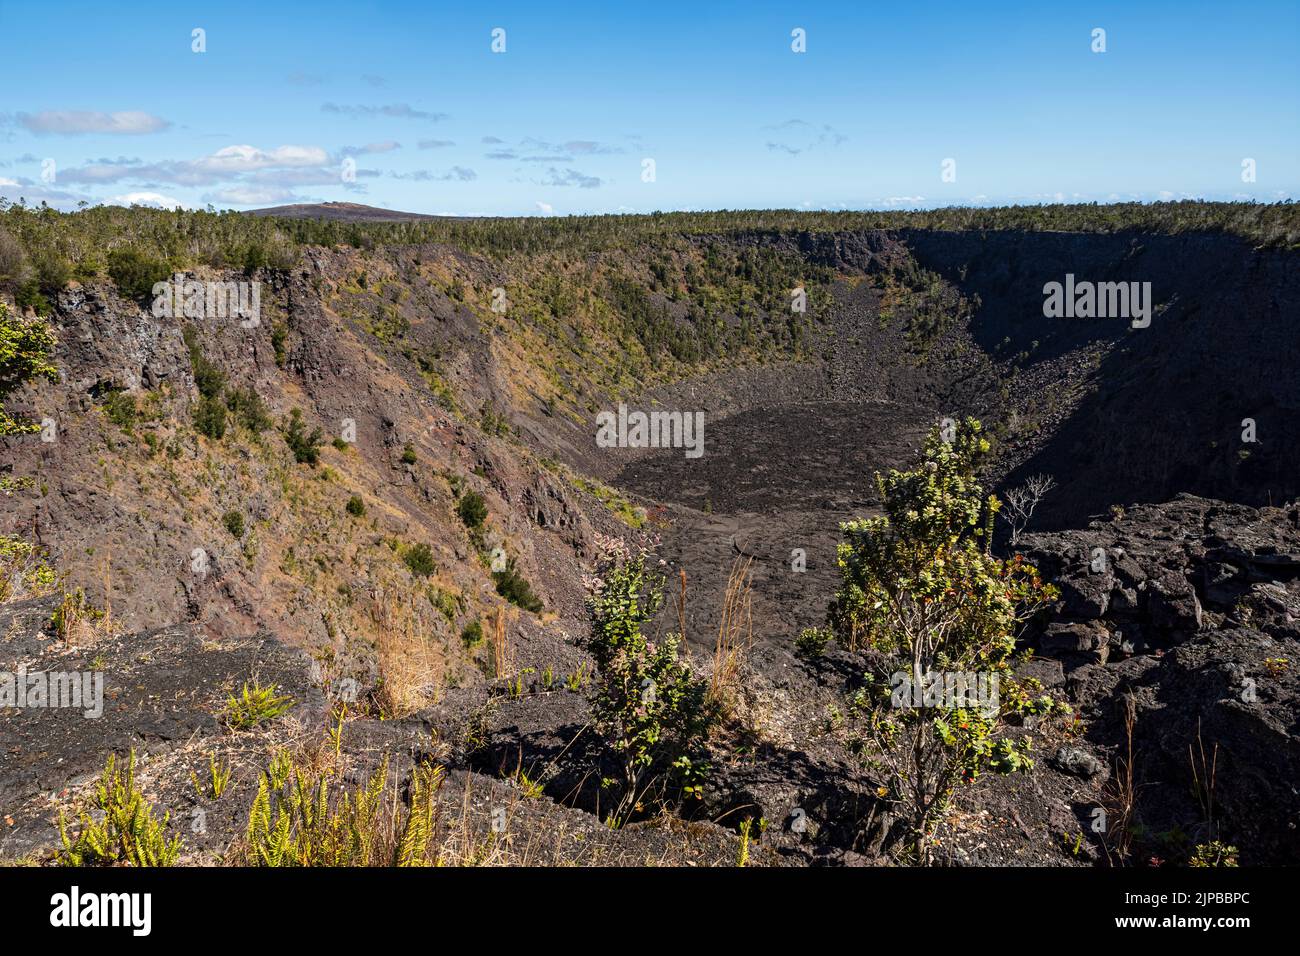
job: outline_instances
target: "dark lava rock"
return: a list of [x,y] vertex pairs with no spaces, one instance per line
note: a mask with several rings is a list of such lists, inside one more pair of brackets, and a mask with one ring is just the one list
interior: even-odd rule
[[1060,747],[1049,760],[1052,766],[1065,773],[1082,778],[1090,778],[1102,772],[1104,768],[1103,763],[1087,751],[1077,747]]

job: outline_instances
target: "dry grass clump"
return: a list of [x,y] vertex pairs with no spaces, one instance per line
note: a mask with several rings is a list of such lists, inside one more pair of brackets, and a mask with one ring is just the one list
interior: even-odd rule
[[389,596],[381,589],[372,605],[371,616],[376,626],[376,647],[380,674],[379,703],[386,716],[401,718],[427,707],[435,697],[445,671],[445,658],[415,603],[423,597]]
[[727,715],[735,717],[744,705],[743,683],[753,642],[752,599],[752,558],[738,558],[733,565],[723,597],[721,617],[715,645],[709,684],[709,698]]

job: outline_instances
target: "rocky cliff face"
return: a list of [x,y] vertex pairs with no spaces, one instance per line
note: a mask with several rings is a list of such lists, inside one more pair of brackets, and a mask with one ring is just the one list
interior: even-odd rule
[[[1252,248],[1244,239],[1215,235],[961,233],[911,232],[900,236],[921,262],[982,301],[970,324],[971,334],[986,353],[1008,362],[1007,377],[1018,426],[1013,429],[1012,484],[1037,471],[1055,475],[1062,488],[1045,504],[1039,520],[1057,527],[1081,524],[1116,503],[1163,502],[1183,491],[1256,505],[1280,504],[1300,494],[1300,434],[1293,425],[1300,407],[1300,337],[1294,305],[1300,292],[1300,274],[1293,252]],[[1123,319],[1045,318],[1043,286],[1069,275],[1093,282],[1149,283],[1156,310],[1149,327],[1135,330]]]
[[[493,517],[484,547],[502,546],[552,606],[574,605],[578,586],[569,571],[594,525],[614,522],[608,510],[549,470],[508,429],[484,430],[471,412],[496,398],[507,412],[509,384],[472,312],[418,281],[383,313],[383,294],[340,291],[361,267],[347,254],[309,253],[299,271],[261,274],[263,310],[259,324],[157,317],[104,284],[65,291],[55,315],[60,382],[33,390],[16,406],[31,418],[54,420],[53,441],[34,435],[8,441],[13,476],[27,481],[29,491],[11,499],[10,525],[31,534],[99,607],[109,607],[121,627],[140,629],[193,621],[231,637],[266,630],[295,645],[328,651],[371,682],[375,624],[370,606],[396,593],[417,597],[434,588],[446,613],[426,601],[416,610],[428,630],[449,642],[498,599],[455,510],[457,492],[472,488],[484,496]],[[222,370],[229,390],[252,390],[266,402],[272,424],[259,432],[240,427],[233,411],[223,440],[200,437],[191,426],[200,399],[185,329],[204,360]],[[297,465],[279,433],[295,407],[322,433],[320,467]],[[427,579],[411,577],[397,552],[417,543],[431,547],[436,570]],[[436,353],[439,376],[456,387],[458,409],[435,397],[421,363]],[[405,329],[398,345],[374,334],[377,314]],[[135,411],[118,421],[110,414],[116,396],[125,396]],[[354,494],[367,506],[364,517],[351,516],[344,507]],[[224,517],[239,513],[246,530],[232,535]],[[369,263],[373,283],[382,283],[384,264]],[[216,281],[243,281],[239,274],[214,274]]]

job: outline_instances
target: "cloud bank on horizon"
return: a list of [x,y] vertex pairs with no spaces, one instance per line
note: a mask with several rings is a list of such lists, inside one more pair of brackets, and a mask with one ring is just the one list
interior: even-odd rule
[[[955,4],[882,11],[851,5],[741,5],[705,11],[679,2],[626,11],[579,3],[560,14],[513,3],[486,13],[399,2],[373,9],[328,2],[294,11],[238,2],[180,13],[167,4],[147,2],[126,8],[72,3],[51,18],[49,8],[6,7],[2,24],[12,39],[0,125],[0,198],[65,208],[102,203],[242,209],[302,202],[348,201],[410,211],[467,215],[525,215],[764,207],[838,209],[1193,198],[1271,201],[1294,198],[1300,185],[1300,14],[1295,3],[1267,0],[1244,9],[1156,2],[1141,5],[1008,3],[980,11]],[[68,23],[78,26],[76,45],[67,43]]]

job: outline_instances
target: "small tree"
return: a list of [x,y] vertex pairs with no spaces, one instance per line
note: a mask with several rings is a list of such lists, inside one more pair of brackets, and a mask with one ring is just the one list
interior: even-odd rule
[[168,262],[156,259],[137,249],[121,247],[111,251],[107,258],[107,271],[122,295],[146,306],[154,300],[153,288],[157,283],[168,281],[171,271]]
[[436,573],[437,569],[436,561],[429,545],[421,542],[407,548],[402,555],[403,561],[414,574],[420,577],[428,577]]
[[202,397],[195,407],[194,414],[194,427],[201,434],[214,440],[219,440],[224,437],[227,427],[227,414],[226,407],[219,399],[212,397]]
[[[984,500],[975,469],[988,450],[979,422],[969,418],[948,443],[935,428],[929,436],[920,468],[876,477],[884,514],[843,524],[838,560],[843,582],[829,613],[832,629],[843,642],[868,648],[870,689],[856,701],[875,752],[874,765],[889,777],[889,795],[904,809],[917,862],[928,863],[931,833],[958,784],[973,782],[981,771],[1009,772],[1030,765],[1023,748],[996,735],[1010,710],[1043,710],[1053,706],[1049,698],[1032,699],[1010,680],[1011,659],[1019,626],[1056,593],[1020,558],[1005,562],[990,554],[992,524],[1000,502],[992,496]],[[969,695],[931,694],[937,676],[984,674],[995,698],[973,707]],[[928,689],[921,707],[912,695],[899,696],[899,687]],[[1003,682],[1013,690],[999,695]]]
[[998,513],[1009,527],[1010,535],[1009,541],[1013,548],[1018,545],[1020,538],[1032,518],[1033,513],[1043,497],[1056,487],[1055,481],[1050,475],[1038,474],[1027,479],[1024,485],[1005,491],[1005,508]]
[[[22,385],[36,378],[57,379],[57,369],[49,359],[56,344],[54,334],[49,325],[40,320],[27,321],[11,312],[5,303],[0,302],[0,403]],[[41,430],[38,424],[23,422],[9,416],[0,405],[0,436],[30,433]]]
[[319,462],[320,448],[323,442],[323,433],[319,427],[315,427],[309,432],[300,409],[293,408],[289,420],[284,430],[284,436],[286,443],[294,455],[296,463],[314,466]]
[[656,783],[676,783],[686,797],[697,797],[708,766],[703,758],[705,741],[715,714],[707,699],[707,681],[695,678],[688,664],[678,659],[679,636],[671,633],[658,641],[650,641],[643,631],[662,606],[664,582],[662,575],[647,569],[645,552],[632,556],[621,542],[605,541],[606,550],[597,564],[596,575],[586,579],[591,632],[582,645],[593,657],[597,669],[590,696],[593,721],[621,764],[621,779],[601,781],[619,790],[617,803],[608,820],[619,827],[641,806]]
[[482,496],[472,489],[466,491],[461,497],[457,505],[457,514],[468,528],[473,529],[481,528],[488,515],[488,509]]
[[28,268],[24,251],[20,243],[4,229],[0,228],[0,289],[12,291],[22,284]]

